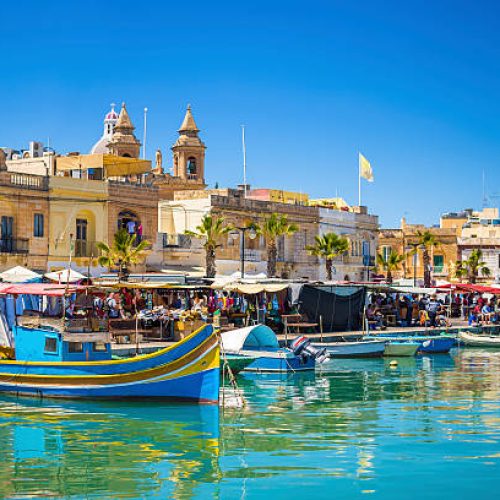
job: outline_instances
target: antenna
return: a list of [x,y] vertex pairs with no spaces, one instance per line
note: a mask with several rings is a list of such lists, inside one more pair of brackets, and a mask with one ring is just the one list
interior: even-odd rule
[[245,125],[241,125],[242,131],[242,142],[243,162],[243,174],[244,194],[245,199],[247,195],[247,190],[246,169],[246,155],[245,134]]
[[143,159],[146,159],[146,148],[147,128],[147,115],[148,109],[146,106],[144,109],[144,121],[143,140]]

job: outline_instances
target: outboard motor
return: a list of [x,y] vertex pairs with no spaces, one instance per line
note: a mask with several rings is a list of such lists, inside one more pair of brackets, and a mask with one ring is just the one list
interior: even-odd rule
[[301,355],[305,357],[311,357],[315,359],[317,363],[321,364],[326,361],[329,357],[326,348],[317,348],[313,346],[308,338],[304,336],[300,336],[293,340],[290,347],[296,356]]

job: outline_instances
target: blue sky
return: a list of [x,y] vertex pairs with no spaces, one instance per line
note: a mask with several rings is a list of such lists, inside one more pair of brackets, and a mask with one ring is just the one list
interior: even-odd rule
[[49,141],[59,152],[78,151],[87,152],[102,132],[102,118],[111,103],[125,101],[142,139],[142,109],[148,107],[148,152],[161,147],[170,165],[170,152],[187,103],[191,104],[207,148],[206,176],[208,183],[233,186],[242,180],[240,124],[246,124],[248,180],[254,187],[272,187],[301,191],[320,198],[340,194],[353,204],[357,201],[357,151],[362,151],[374,167],[375,183],[363,185],[363,201],[385,226],[396,226],[403,215],[411,222],[436,223],[441,212],[482,206],[482,169],[490,195],[500,192],[500,34],[497,23],[500,7],[493,2],[421,1],[348,2],[344,1],[278,2],[255,0],[251,2],[133,2],[127,1],[22,1],[2,3],[0,95],[0,145],[18,148],[26,147],[29,140]]

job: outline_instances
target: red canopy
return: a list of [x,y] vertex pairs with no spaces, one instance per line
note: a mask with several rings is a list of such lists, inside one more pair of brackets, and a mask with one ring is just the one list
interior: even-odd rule
[[0,283],[0,294],[23,295],[63,296],[67,293],[72,293],[78,290],[84,289],[84,287],[77,287],[73,286],[67,287],[64,285],[58,284],[36,283],[18,284]]
[[500,288],[486,286],[474,284],[462,283],[458,283],[454,284],[448,284],[436,287],[437,289],[442,290],[455,290],[463,292],[477,293],[481,293],[500,294]]

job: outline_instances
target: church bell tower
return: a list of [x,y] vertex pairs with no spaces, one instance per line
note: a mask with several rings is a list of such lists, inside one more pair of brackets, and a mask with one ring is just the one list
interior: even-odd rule
[[206,146],[201,140],[198,135],[199,131],[193,117],[190,104],[188,105],[184,119],[179,130],[179,136],[176,142],[172,148],[174,165],[173,171],[173,175],[182,179],[196,183],[204,184],[204,166]]
[[109,151],[112,154],[118,156],[134,158],[139,158],[141,144],[139,140],[135,137],[134,132],[135,128],[132,123],[128,114],[125,103],[123,103],[118,119],[114,127],[113,135],[108,145]]

